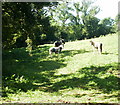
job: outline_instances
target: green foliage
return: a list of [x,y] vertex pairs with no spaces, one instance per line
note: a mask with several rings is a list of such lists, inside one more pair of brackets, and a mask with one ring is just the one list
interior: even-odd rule
[[[54,31],[53,27],[51,27],[49,22],[49,18],[46,14],[45,9],[44,11],[43,7],[48,6],[52,6],[51,3],[47,2],[37,3],[30,3],[20,2],[22,3],[16,2],[4,2],[2,8],[2,22],[3,20],[2,26],[3,32],[2,30],[3,40],[3,48],[6,49],[10,49],[16,47],[21,47],[26,46],[25,39],[26,41],[29,36],[33,43],[31,44],[35,45],[40,44],[42,40],[44,40],[43,36],[41,36],[39,35],[46,34],[48,36],[55,38],[54,37]],[[49,41],[50,41],[49,37],[46,37],[48,42]]]
[[[56,33],[58,34],[57,37],[61,36],[62,35],[58,33],[66,33],[67,35],[66,40],[74,40],[78,39],[79,40],[88,38],[99,37],[101,35],[105,35],[111,33],[115,33],[114,20],[110,18],[101,20],[97,18],[96,19],[96,14],[98,14],[100,10],[100,8],[92,5],[94,2],[89,0],[85,1],[86,0],[82,0],[81,2],[72,3],[66,2],[59,3],[59,5],[55,8],[53,8],[49,11],[52,11],[52,17],[54,18],[50,20],[54,20],[50,22],[55,25],[53,26],[57,25],[58,32]],[[107,25],[106,23],[107,21]]]
[[[115,21],[109,17],[110,18],[106,18],[100,21],[100,25],[102,29],[102,33],[100,34],[105,35],[111,33],[115,33],[116,32],[114,28],[114,23]],[[100,31],[101,31],[101,30],[100,29]]]
[[42,40],[46,38],[46,34],[42,34],[41,37]]
[[26,50],[29,52],[30,55],[32,51],[32,40],[28,37],[26,41],[25,41],[27,44]]
[[[102,20],[96,18],[96,14],[98,14],[100,10],[100,8],[92,5],[93,1],[89,0],[85,1],[86,0],[81,0],[83,1],[74,3],[68,2],[40,2],[42,3],[31,2],[25,3],[27,2],[3,2],[2,11],[2,34],[3,50],[15,48],[26,47],[28,46],[25,41],[26,41],[28,37],[32,40],[32,44],[31,45],[34,50],[36,46],[40,44],[50,43],[61,38],[63,38],[67,41],[72,40],[79,40],[92,38],[97,37],[111,33],[115,33],[117,30],[117,25],[118,21],[110,18],[106,18]],[[30,46],[29,49],[31,49]]]

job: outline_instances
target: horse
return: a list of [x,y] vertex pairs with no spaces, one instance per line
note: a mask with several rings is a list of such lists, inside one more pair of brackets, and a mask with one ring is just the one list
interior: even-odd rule
[[53,54],[51,53],[59,54],[62,50],[64,47],[62,43],[60,46],[56,47],[51,47],[49,50],[49,55]]
[[102,48],[103,44],[101,42],[97,42],[91,41],[90,42],[93,47],[93,48],[97,49],[100,54],[102,54]]

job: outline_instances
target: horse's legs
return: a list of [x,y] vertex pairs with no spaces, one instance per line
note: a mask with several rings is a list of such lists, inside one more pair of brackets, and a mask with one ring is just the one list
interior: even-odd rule
[[102,54],[102,44],[100,44],[100,47],[99,45],[98,50],[99,54]]

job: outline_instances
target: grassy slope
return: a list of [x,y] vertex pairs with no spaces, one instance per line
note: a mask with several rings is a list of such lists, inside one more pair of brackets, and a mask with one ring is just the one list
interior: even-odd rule
[[[106,35],[108,36],[92,39],[96,41],[101,41],[103,44],[103,54],[101,55],[92,52],[92,48],[90,45],[89,40],[78,41],[72,42],[66,42],[65,47],[63,51],[59,56],[55,55],[51,59],[48,55],[48,48],[53,45],[48,44],[41,46],[33,52],[33,56],[31,58],[24,50],[24,48],[20,49],[15,49],[7,54],[6,58],[10,58],[8,60],[4,60],[3,63],[4,63],[3,67],[5,71],[2,72],[6,75],[9,75],[10,78],[6,78],[4,83],[4,94],[3,102],[27,102],[34,103],[32,102],[39,103],[75,103],[85,103],[89,102],[96,103],[118,103],[117,97],[119,88],[118,87],[117,65],[118,59],[118,39],[116,33],[112,35]],[[8,56],[11,55],[13,56]]]

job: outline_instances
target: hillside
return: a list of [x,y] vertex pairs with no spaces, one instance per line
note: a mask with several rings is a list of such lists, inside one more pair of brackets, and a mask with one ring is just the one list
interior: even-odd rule
[[[119,92],[118,81],[119,77],[118,76],[118,37],[117,34],[115,34],[104,36],[97,38],[79,41],[70,42],[66,42],[65,46],[62,52],[59,56],[54,54],[52,58],[49,57],[48,50],[53,44],[47,44],[40,46],[32,52],[34,54],[30,57],[24,48],[14,49],[8,52],[5,52],[3,56],[3,103],[7,102],[14,103],[18,102],[27,103],[84,103],[118,103],[118,90]],[[94,51],[90,45],[90,40],[99,41],[103,43],[103,52],[101,55]]]

